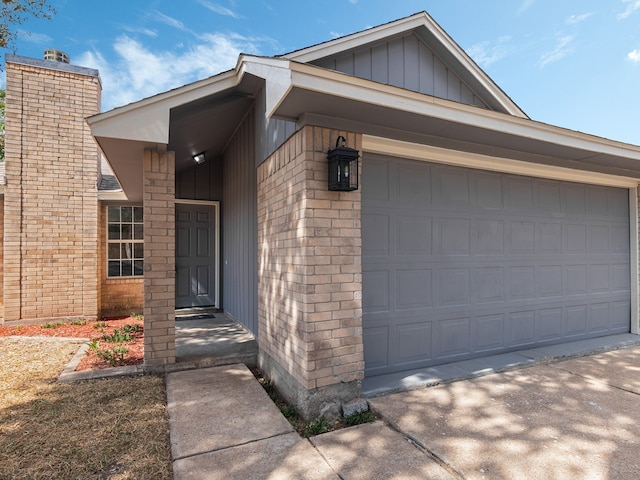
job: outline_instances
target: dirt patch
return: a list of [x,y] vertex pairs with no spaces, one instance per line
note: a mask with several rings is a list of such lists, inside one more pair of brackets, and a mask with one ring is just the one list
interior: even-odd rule
[[[89,344],[95,346],[87,351],[87,355],[82,359],[76,370],[100,369],[125,365],[138,365],[143,363],[144,345],[143,319],[139,317],[123,317],[117,318],[104,319],[94,322],[78,321],[51,322],[38,325],[21,325],[8,327],[0,326],[0,337],[17,336],[37,337],[41,336],[50,337],[89,339]],[[114,337],[122,339],[124,335],[113,335],[119,331],[124,334],[124,330],[133,330],[128,332],[129,340],[120,342],[113,342]]]
[[67,383],[56,382],[57,378],[83,341],[70,339],[50,338],[2,337],[0,343],[3,360],[0,364],[0,478],[23,479],[66,478],[154,479],[171,479],[171,464],[163,378],[158,376],[123,377]]

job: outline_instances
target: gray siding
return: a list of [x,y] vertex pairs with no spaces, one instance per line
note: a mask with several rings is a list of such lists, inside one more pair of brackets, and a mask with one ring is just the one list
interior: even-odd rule
[[436,56],[422,40],[412,33],[408,35],[391,39],[354,52],[348,52],[334,57],[322,59],[314,63],[319,66],[358,77],[454,101],[484,108],[489,107],[450,69]]
[[265,115],[265,92],[263,89],[256,101],[256,107],[255,111],[260,113],[255,114],[255,125],[257,134],[256,153],[256,168],[261,163],[276,150],[295,132],[297,127],[295,122],[272,118],[268,120]]
[[223,247],[222,262],[224,283],[223,300],[223,309],[257,336],[257,230],[255,146],[255,114],[253,109],[243,121],[231,140],[223,156],[223,198],[221,206],[222,218],[222,237]]
[[200,165],[195,165],[176,173],[176,198],[181,199],[212,201],[220,201],[222,198],[222,157],[212,161],[208,160]]

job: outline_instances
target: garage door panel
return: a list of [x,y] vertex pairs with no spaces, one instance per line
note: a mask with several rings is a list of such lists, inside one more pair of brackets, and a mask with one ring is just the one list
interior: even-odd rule
[[458,218],[438,218],[439,234],[439,247],[438,252],[442,255],[468,255],[470,252],[470,220]]
[[628,228],[619,226],[615,226],[611,228],[611,253],[624,255],[628,257],[630,251],[629,238],[629,233]]
[[475,237],[474,245],[476,246],[475,251],[478,255],[504,255],[504,238],[505,230],[504,221],[498,220],[487,220],[479,220],[476,222]]
[[599,293],[608,293],[610,290],[610,280],[609,273],[610,265],[596,265],[590,265],[589,270],[589,281],[590,291],[592,294]]
[[396,172],[394,186],[394,191],[398,202],[411,205],[417,202],[424,205],[431,203],[431,170],[428,164],[412,162],[399,162],[396,167]]
[[563,190],[563,211],[570,214],[575,214],[582,215],[586,214],[586,197],[585,186],[577,184],[567,185],[565,183]]
[[569,224],[564,227],[564,252],[568,254],[585,254],[587,251],[587,229],[585,224]]
[[563,291],[565,296],[576,295],[584,295],[588,293],[587,276],[588,269],[587,265],[583,264],[581,265],[567,265],[565,268],[564,282],[564,287]]
[[602,303],[600,304],[592,304],[590,307],[589,328],[589,332],[595,333],[600,332],[606,332],[609,328],[609,322],[610,318],[609,313],[609,303]]
[[468,305],[471,303],[470,298],[470,270],[467,268],[442,268],[438,270],[438,306],[453,306]]
[[397,246],[396,255],[415,255],[420,256],[431,255],[432,251],[432,218],[423,216],[408,216],[404,215],[396,218]]
[[389,283],[389,271],[363,271],[362,275],[363,285],[363,313],[387,312],[390,310],[389,299],[390,286]]
[[629,266],[625,264],[620,265],[611,265],[612,285],[612,292],[625,292],[630,290],[630,277]]
[[536,245],[535,252],[539,254],[558,254],[562,253],[562,225],[559,223],[552,223],[540,222],[537,226],[535,241]]
[[575,306],[570,306],[565,309],[565,335],[569,337],[587,334],[588,316],[588,309],[586,305],[573,305]]
[[472,178],[472,197],[474,205],[481,208],[494,210],[503,208],[503,197],[502,178],[500,174],[483,172],[476,175]]
[[476,269],[475,274],[476,281],[475,286],[476,297],[478,303],[499,302],[504,300],[505,287],[504,282],[504,269],[501,267],[481,267]]
[[[630,331],[630,288],[628,212],[628,190],[517,176],[378,156],[371,170],[368,155],[363,161],[362,206],[363,336],[365,343],[365,374],[369,376],[440,364],[455,360]],[[409,180],[414,181],[405,195],[400,184]],[[372,192],[372,185],[388,193]],[[422,182],[425,186],[424,195],[417,189]]]
[[367,346],[364,352],[364,359],[368,369],[375,371],[377,369],[388,366],[388,351],[389,327],[378,327],[376,328],[367,328],[363,329],[363,341]]
[[541,180],[541,181],[536,182],[536,202],[538,212],[542,214],[556,214],[561,212],[561,183],[554,181],[545,181]]
[[414,270],[401,270],[396,272],[396,311],[428,308],[432,306],[432,269]]
[[390,220],[388,215],[378,214],[363,214],[361,218],[361,227],[362,237],[368,239],[366,243],[362,247],[362,256],[388,256],[390,251],[389,237],[390,227]]
[[612,333],[624,333],[629,331],[629,320],[631,312],[631,303],[627,300],[621,300],[623,301],[612,302],[611,307],[611,327]]
[[512,312],[508,314],[508,319],[506,328],[507,336],[507,343],[509,347],[529,345],[535,341],[535,310]]
[[517,300],[520,299],[531,299],[535,297],[535,267],[531,266],[516,266],[514,267],[509,267],[509,298]]
[[436,323],[436,336],[435,340],[434,351],[437,352],[436,357],[441,360],[468,354],[471,345],[470,326],[470,317],[445,319]]
[[541,342],[563,338],[563,329],[562,308],[552,308],[550,309],[544,309],[537,312],[535,329],[536,333],[536,341]]
[[528,221],[516,221],[509,221],[509,227],[510,236],[508,237],[509,245],[509,253],[517,255],[520,254],[534,254],[535,250],[535,223]]
[[418,323],[413,323],[399,326],[398,331],[396,349],[397,353],[397,364],[406,366],[409,363],[413,364],[430,360],[432,354],[431,350],[432,340],[432,326],[431,322],[422,322]]
[[480,353],[503,349],[504,345],[505,321],[505,314],[490,314],[492,315],[479,316],[472,321],[471,337],[474,352]]
[[544,266],[537,267],[535,277],[536,289],[538,298],[559,297],[563,296],[562,285],[562,265],[546,265]]

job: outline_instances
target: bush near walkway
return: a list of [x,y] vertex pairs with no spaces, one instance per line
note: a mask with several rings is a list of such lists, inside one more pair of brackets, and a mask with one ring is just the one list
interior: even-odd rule
[[88,478],[120,480],[133,479],[170,479],[172,475],[169,445],[168,422],[166,416],[164,379],[156,376],[125,377],[59,384],[56,379],[81,344],[77,340],[50,338],[0,337],[0,349],[3,361],[0,365],[0,479]]

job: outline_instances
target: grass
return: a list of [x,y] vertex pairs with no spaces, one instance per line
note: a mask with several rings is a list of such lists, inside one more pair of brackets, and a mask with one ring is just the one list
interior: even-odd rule
[[163,378],[154,376],[124,377],[69,383],[57,383],[56,378],[79,346],[79,342],[69,340],[15,337],[2,337],[0,341],[0,349],[3,353],[3,361],[0,365],[0,479],[89,478],[108,478],[113,480],[144,479],[162,480],[172,478]]

